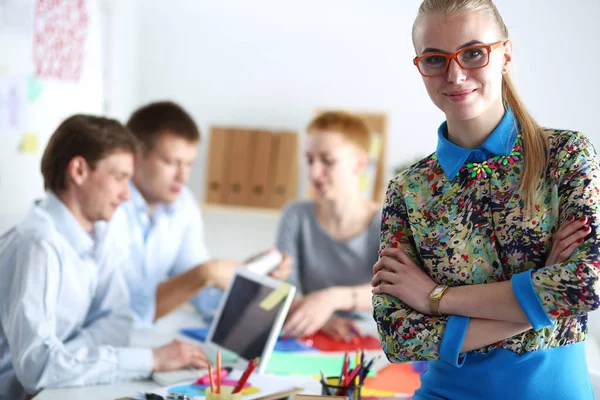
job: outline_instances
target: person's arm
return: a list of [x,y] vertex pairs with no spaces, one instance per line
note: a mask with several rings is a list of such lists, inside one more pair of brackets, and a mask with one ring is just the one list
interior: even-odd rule
[[155,319],[158,319],[170,313],[185,303],[189,301],[198,308],[199,304],[196,296],[201,289],[205,287],[214,286],[225,289],[233,274],[233,270],[239,263],[232,260],[210,260],[195,267],[174,276],[160,283],[157,289],[157,297],[156,314]]
[[206,270],[209,268],[207,264],[189,270],[174,276],[164,281],[159,284],[156,293],[156,299],[155,320],[157,320],[173,311],[185,303],[191,300],[203,287],[207,286],[207,275]]
[[95,293],[84,323],[77,336],[67,343],[66,346],[75,349],[88,346],[110,345],[123,347],[129,345],[129,333],[133,328],[133,315],[129,305],[130,297],[123,273],[124,255],[115,244],[113,237],[107,237],[107,241],[103,243],[102,251],[105,257],[98,266],[98,281]]
[[198,309],[201,305],[198,294],[202,288],[213,285],[223,288],[227,285],[237,262],[228,260],[212,260],[204,239],[204,225],[200,210],[190,190],[186,187],[181,194],[182,218],[177,219],[176,223],[183,225],[183,232],[176,259],[170,269],[169,278],[159,284],[156,290],[156,302],[155,321],[189,301]]
[[[149,349],[129,348],[107,345],[94,345],[100,339],[90,331],[82,341],[78,336],[65,343],[57,336],[57,299],[61,285],[66,284],[57,250],[42,238],[15,244],[12,260],[18,267],[11,271],[6,271],[8,281],[6,294],[8,301],[0,302],[0,322],[4,329],[15,372],[17,377],[28,393],[35,393],[44,388],[89,385],[145,378],[150,375],[153,365],[153,352]],[[116,312],[114,331],[128,338],[129,331],[121,331],[129,328],[131,320]],[[107,330],[105,326],[96,332]],[[99,319],[93,324],[99,326]]]
[[[527,330],[527,324],[517,324],[501,321],[493,321],[457,316],[434,317],[418,312],[394,296],[387,294],[374,294],[372,299],[374,315],[383,349],[390,362],[402,362],[420,360],[433,360],[440,359],[459,367],[464,359],[463,352],[489,345],[508,338]],[[390,182],[382,215],[381,240],[381,248],[402,246],[410,258],[418,265],[420,264],[401,189],[402,175]]]
[[583,135],[574,134],[558,155],[558,165],[555,172],[558,186],[559,207],[562,223],[571,215],[588,218],[589,233],[586,238],[575,250],[568,260],[514,275],[509,282],[451,288],[443,296],[440,305],[440,310],[446,313],[518,322],[529,322],[537,330],[551,324],[558,317],[584,314],[598,308],[600,304],[600,233],[599,229],[600,203],[600,170],[596,153],[592,145]]
[[289,203],[283,210],[278,226],[276,240],[276,248],[283,253],[286,253],[289,259],[291,270],[287,280],[291,284],[296,286],[298,297],[302,295],[302,288],[300,276],[301,261],[300,252],[300,232],[299,217],[294,203]]
[[364,285],[350,286],[338,286],[325,289],[322,290],[332,304],[335,310],[350,311],[368,311],[372,310],[372,287],[369,283]]

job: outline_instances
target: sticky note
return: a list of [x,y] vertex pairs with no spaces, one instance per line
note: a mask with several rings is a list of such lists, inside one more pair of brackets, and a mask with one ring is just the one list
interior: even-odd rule
[[39,148],[38,135],[35,133],[25,133],[22,138],[19,150],[23,153],[32,153],[37,152]]
[[30,77],[28,81],[28,99],[30,103],[34,102],[38,99],[42,92],[44,87],[42,83],[37,79],[34,77]]
[[276,306],[286,297],[289,292],[290,288],[290,284],[283,282],[280,286],[271,292],[268,296],[263,299],[259,305],[263,310],[268,311],[272,310]]

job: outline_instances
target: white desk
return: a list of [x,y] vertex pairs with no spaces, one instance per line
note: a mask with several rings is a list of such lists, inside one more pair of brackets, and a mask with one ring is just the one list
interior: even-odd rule
[[[190,307],[184,307],[158,321],[153,329],[135,331],[132,336],[131,341],[133,346],[155,348],[168,343],[176,338],[190,342],[195,342],[194,340],[182,335],[177,332],[181,327],[192,327],[205,325],[199,315]],[[151,380],[146,381],[128,382],[109,385],[103,385],[63,389],[48,389],[41,392],[33,399],[37,400],[80,400],[103,399],[110,400],[133,395],[141,391],[149,391],[160,387]]]
[[[199,315],[190,307],[184,307],[157,322],[154,328],[150,330],[142,330],[134,332],[131,341],[134,346],[149,347],[154,348],[168,343],[176,338],[194,343],[195,341],[178,333],[179,328],[205,325]],[[129,382],[116,384],[64,389],[52,389],[44,390],[33,399],[38,400],[81,400],[102,399],[110,400],[133,395],[138,392],[149,391],[160,387],[152,381],[140,381],[138,382]],[[594,337],[590,336],[586,342],[586,350],[591,377],[595,392],[595,400],[600,400],[600,349]],[[307,388],[306,393],[318,394],[319,388],[319,383],[315,379],[315,387]]]
[[[185,306],[157,322],[153,329],[135,331],[131,338],[132,346],[156,348],[170,342],[175,338],[198,344],[200,343],[178,332],[180,328],[189,327],[196,327],[205,325],[199,315],[190,307]],[[35,396],[34,400],[89,400],[94,399],[111,400],[123,397],[132,396],[139,392],[148,392],[160,386],[149,379],[148,381],[128,382],[114,384],[61,389],[50,389],[44,390]],[[320,385],[316,379],[313,386],[306,388],[306,393],[320,394]]]

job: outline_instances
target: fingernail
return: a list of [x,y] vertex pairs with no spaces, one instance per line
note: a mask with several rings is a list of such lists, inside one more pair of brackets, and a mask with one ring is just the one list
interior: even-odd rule
[[587,217],[583,216],[585,217],[583,217],[578,221],[582,222],[586,222],[587,221]]
[[592,228],[590,226],[586,226],[585,231],[589,232],[587,233],[591,232]]
[[583,238],[581,238],[577,240],[579,241],[577,242],[582,243],[583,242]]
[[568,222],[570,222],[574,221],[575,218],[573,218],[575,217],[571,215],[570,217],[569,215]]

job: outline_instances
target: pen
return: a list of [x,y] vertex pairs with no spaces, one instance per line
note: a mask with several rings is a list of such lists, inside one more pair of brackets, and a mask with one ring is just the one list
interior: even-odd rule
[[[355,365],[355,369],[358,369],[360,364],[361,364],[361,358],[359,350],[357,348],[356,353],[356,355],[355,360],[356,358]],[[354,380],[354,384],[355,386],[359,384],[359,378],[358,374],[357,374]]]
[[237,383],[232,392],[232,394],[237,393],[242,390],[242,389],[246,383],[249,377],[252,372],[257,366],[259,364],[260,358],[256,358],[252,360],[251,360],[239,381]]
[[344,386],[348,386],[358,374],[363,367],[363,365],[361,364],[355,367],[352,372],[346,379],[344,382]]
[[[219,348],[217,351],[216,361],[216,365],[217,371],[221,372],[221,353]],[[221,382],[221,378],[220,373],[216,373],[216,393],[220,395]]]
[[[338,385],[336,385],[340,387],[343,386],[345,380],[347,375],[348,361],[348,354],[346,351],[344,354],[344,359],[342,369],[339,380],[338,381]],[[339,395],[342,394],[342,389],[338,388],[335,393],[335,395]]]
[[330,395],[330,392],[328,386],[328,382],[322,369],[321,368],[320,372],[322,380],[323,386],[324,390],[325,388],[326,395]]

